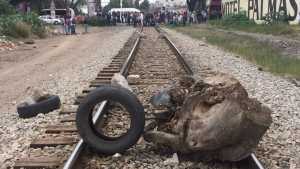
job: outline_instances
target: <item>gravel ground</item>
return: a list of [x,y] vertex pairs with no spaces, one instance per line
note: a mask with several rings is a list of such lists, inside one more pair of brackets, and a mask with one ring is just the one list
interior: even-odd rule
[[[37,117],[29,119],[22,119],[18,118],[15,107],[22,97],[25,98],[24,94],[28,88],[39,88],[52,94],[56,94],[60,96],[61,100],[64,104],[72,104],[77,93],[80,93],[81,90],[88,85],[89,81],[95,78],[99,70],[110,62],[111,58],[117,54],[127,40],[132,34],[134,29],[126,27],[116,27],[112,28],[101,28],[95,32],[86,35],[67,37],[63,37],[62,42],[58,46],[56,52],[55,49],[40,52],[37,60],[33,55],[34,60],[23,63],[11,63],[15,70],[4,71],[0,73],[1,88],[1,93],[6,94],[8,98],[0,97],[1,105],[0,111],[1,115],[0,124],[0,169],[12,165],[15,158],[24,155],[29,151],[40,151],[38,150],[27,149],[31,140],[43,132],[42,128],[52,123],[57,123],[58,117],[58,110],[45,115],[38,115]],[[46,152],[50,152],[55,150],[46,147]],[[20,79],[12,81],[12,77],[19,77]],[[11,90],[11,86],[16,86],[15,91]],[[21,79],[20,76],[26,73],[28,74]],[[67,150],[73,148],[69,146],[65,146]],[[44,56],[44,60],[38,59]],[[46,44],[43,40],[41,44]],[[77,46],[79,42],[81,46]],[[6,83],[2,82],[4,79]],[[46,56],[44,53],[48,53]],[[29,53],[28,57],[31,57]],[[19,85],[23,83],[25,85]]]
[[273,111],[272,115],[273,123],[256,150],[256,154],[266,168],[271,169],[275,169],[279,168],[286,169],[293,169],[300,168],[300,88],[291,83],[287,80],[267,72],[259,71],[257,66],[247,61],[232,53],[225,52],[219,48],[209,45],[202,41],[194,39],[172,30],[166,30],[171,37],[185,56],[186,60],[192,67],[195,73],[195,75],[199,77],[203,72],[203,68],[208,67],[214,71],[218,71],[230,74],[237,78],[247,90],[250,96],[256,98],[263,103],[270,107]]

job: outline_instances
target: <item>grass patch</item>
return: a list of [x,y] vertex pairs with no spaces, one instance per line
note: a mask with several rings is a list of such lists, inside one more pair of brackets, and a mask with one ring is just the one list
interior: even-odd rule
[[217,20],[212,20],[208,22],[211,26],[223,29],[230,30],[236,30],[255,33],[269,34],[277,36],[286,36],[291,37],[297,35],[298,31],[290,25],[286,23],[282,22],[278,22],[271,24],[256,24],[253,20],[249,20],[245,14],[237,14],[235,15],[227,16],[221,19]]
[[226,50],[240,55],[248,60],[253,62],[263,67],[267,70],[274,73],[282,75],[289,75],[300,79],[300,60],[293,58],[283,56],[279,50],[274,48],[267,43],[263,42],[259,42],[253,38],[248,36],[242,36],[231,33],[217,32],[210,29],[197,26],[191,26],[187,27],[178,27],[173,29],[188,35],[194,38],[201,39],[205,38],[208,43],[218,46]]

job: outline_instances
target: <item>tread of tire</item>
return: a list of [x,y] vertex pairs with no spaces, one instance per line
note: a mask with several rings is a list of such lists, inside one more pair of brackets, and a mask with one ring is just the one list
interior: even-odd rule
[[[83,140],[95,151],[99,153],[106,154],[112,154],[124,152],[135,144],[143,133],[145,122],[145,118],[144,109],[142,105],[133,93],[126,89],[118,87],[108,86],[102,86],[90,92],[90,93],[82,102],[79,106],[76,117],[77,127],[80,135]],[[98,132],[94,128],[92,122],[92,112],[95,106],[105,100],[117,102],[124,106],[131,115],[131,125],[129,130],[123,136],[116,139],[106,139],[100,136]]]

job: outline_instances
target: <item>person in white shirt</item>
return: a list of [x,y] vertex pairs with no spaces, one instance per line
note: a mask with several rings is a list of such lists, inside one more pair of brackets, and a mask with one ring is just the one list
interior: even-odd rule
[[143,29],[144,23],[143,25],[144,21],[144,13],[142,11],[140,14],[139,20],[140,18],[141,31],[142,33]]

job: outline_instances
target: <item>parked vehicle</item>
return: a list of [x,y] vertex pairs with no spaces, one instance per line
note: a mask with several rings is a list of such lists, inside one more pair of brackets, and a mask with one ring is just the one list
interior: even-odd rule
[[58,25],[59,24],[63,24],[62,20],[57,18],[53,18],[49,15],[41,15],[43,16],[39,16],[39,19],[45,23],[50,24]]

